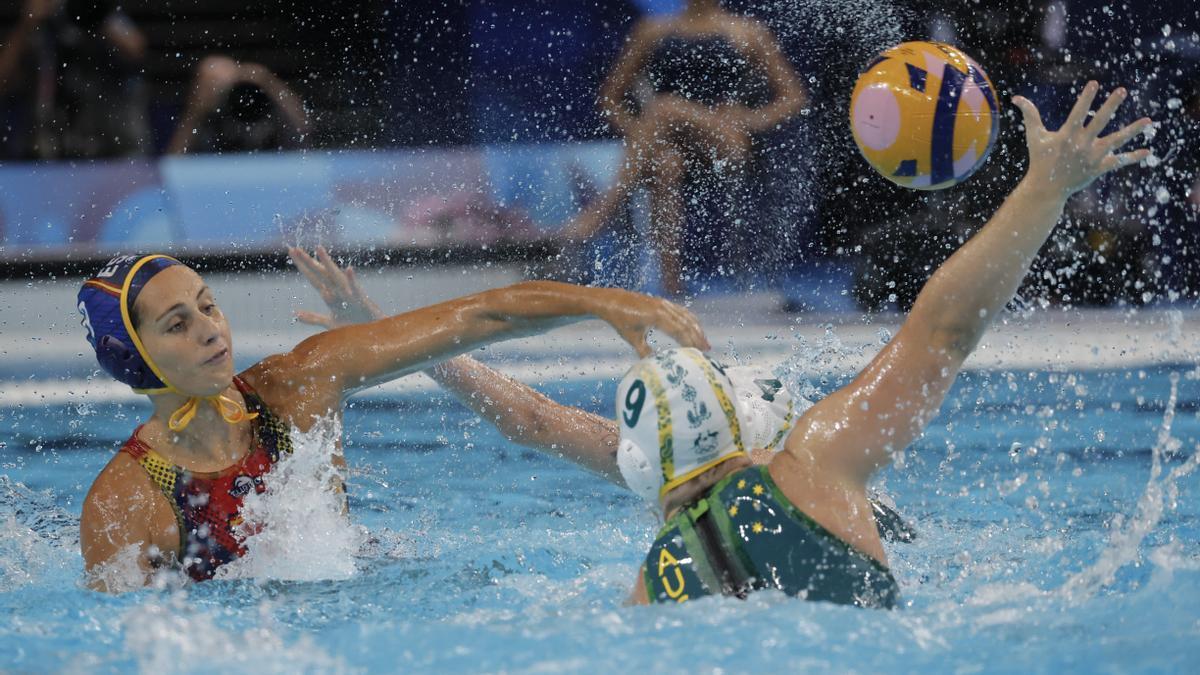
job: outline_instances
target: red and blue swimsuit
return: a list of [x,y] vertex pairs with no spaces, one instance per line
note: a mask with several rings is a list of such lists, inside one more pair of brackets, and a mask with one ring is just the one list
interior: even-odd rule
[[212,473],[191,472],[171,463],[138,438],[139,427],[121,449],[139,463],[172,504],[179,526],[183,568],[194,580],[211,579],[217,568],[245,554],[244,535],[237,531],[242,522],[241,510],[245,496],[251,492],[261,493],[266,490],[265,477],[283,453],[291,453],[291,443],[287,427],[273,415],[249,386],[238,377],[233,382],[245,398],[249,410],[259,414],[251,423],[254,427],[254,447],[241,461],[221,471]]

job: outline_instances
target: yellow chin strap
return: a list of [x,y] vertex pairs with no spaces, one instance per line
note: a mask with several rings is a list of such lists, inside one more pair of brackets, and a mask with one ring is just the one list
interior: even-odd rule
[[222,394],[203,397],[192,397],[171,415],[168,421],[168,426],[171,431],[178,432],[184,430],[196,416],[202,400],[210,403],[227,423],[236,424],[257,418],[259,413],[253,412],[247,412],[241,404]]
[[[124,325],[138,352],[151,370],[166,387],[156,389],[133,389],[136,393],[153,395],[168,392],[187,395],[174,387],[157,366],[142,343],[130,315],[128,299],[131,285],[140,268],[149,261],[160,258],[178,261],[166,255],[157,254],[145,256],[136,262],[127,274],[120,291],[119,302]],[[177,432],[184,430],[196,416],[201,400],[208,401],[228,424],[236,424],[257,418],[259,413],[247,412],[243,405],[223,394],[201,397],[190,396],[188,401],[171,415],[168,421],[169,430]]]

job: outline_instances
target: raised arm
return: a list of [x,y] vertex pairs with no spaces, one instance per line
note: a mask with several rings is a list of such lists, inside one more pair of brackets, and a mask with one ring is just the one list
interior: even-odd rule
[[318,385],[335,381],[343,394],[422,370],[457,355],[499,341],[539,334],[558,327],[593,318],[605,320],[643,356],[651,353],[645,337],[651,328],[660,328],[684,345],[707,345],[695,319],[683,309],[659,299],[617,289],[591,288],[550,281],[528,281],[447,301],[374,322],[341,327],[306,339],[291,352],[292,367]]
[[[615,462],[618,432],[612,420],[556,402],[537,391],[467,356],[459,356],[424,371],[467,407],[495,426],[511,441],[571,460],[619,484],[623,483]],[[304,312],[296,313],[300,321],[329,328],[347,324],[366,322],[385,317],[385,313],[363,291],[352,268],[342,271],[324,249],[318,249],[315,259],[300,249],[291,248],[289,253],[299,269],[319,292],[333,314],[327,315]]]
[[1035,256],[1061,216],[1067,198],[1099,176],[1149,157],[1149,150],[1121,153],[1117,151],[1151,123],[1144,118],[1104,138],[1098,137],[1126,96],[1124,88],[1114,92],[1085,127],[1085,122],[1099,86],[1091,81],[1084,89],[1065,124],[1056,133],[1045,130],[1035,105],[1021,97],[1013,99],[1023,114],[1031,161],[1026,175],[989,222],[938,269],[924,287],[900,331],[852,382],[817,404],[803,416],[787,440],[787,451],[803,462],[815,462],[857,486],[865,483],[873,471],[890,461],[891,452],[905,448],[931,421],[962,365],[988,327],[1012,297]]

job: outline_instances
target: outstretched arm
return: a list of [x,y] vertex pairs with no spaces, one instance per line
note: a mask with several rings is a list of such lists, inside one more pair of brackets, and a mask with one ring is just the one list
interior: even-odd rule
[[424,371],[464,405],[486,420],[494,424],[501,433],[512,442],[573,461],[619,485],[624,485],[616,460],[619,432],[615,421],[578,408],[559,404],[540,392],[467,356],[460,356]]
[[[576,408],[559,404],[537,391],[467,356],[459,356],[424,371],[468,408],[495,425],[510,441],[571,460],[619,484],[623,483],[616,465],[618,431],[614,421]],[[352,268],[342,270],[323,248],[318,249],[316,259],[299,249],[291,248],[289,254],[332,311],[331,316],[298,311],[300,321],[329,328],[345,324],[372,321],[387,316],[363,291]]]
[[787,440],[787,450],[799,460],[820,465],[854,486],[862,486],[876,469],[890,461],[891,452],[906,447],[935,415],[950,385],[987,328],[1012,297],[1035,256],[1061,216],[1067,198],[1101,175],[1148,158],[1149,150],[1121,153],[1117,151],[1151,122],[1144,118],[1104,138],[1098,137],[1126,96],[1124,88],[1114,92],[1085,127],[1085,121],[1098,89],[1096,82],[1088,83],[1065,124],[1057,133],[1045,130],[1035,105],[1021,97],[1013,100],[1023,113],[1030,156],[1028,173],[989,222],[936,271],[924,287],[898,334],[849,385],[837,391],[807,411]]

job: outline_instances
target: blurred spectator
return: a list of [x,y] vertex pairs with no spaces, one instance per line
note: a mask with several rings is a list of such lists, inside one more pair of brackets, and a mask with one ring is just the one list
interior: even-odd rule
[[727,190],[742,177],[755,145],[756,136],[774,128],[800,110],[808,96],[769,29],[759,21],[726,12],[717,0],[689,0],[680,14],[665,18],[646,18],[634,25],[627,43],[600,92],[600,106],[607,121],[625,137],[625,158],[612,189],[598,198],[561,231],[561,238],[574,243],[592,238],[626,204],[635,188],[649,186],[651,234],[657,250],[664,293],[677,297],[684,292],[681,258],[685,218],[684,181],[698,172],[714,174],[713,190]]
[[301,100],[284,82],[264,66],[254,63],[239,63],[225,56],[208,56],[200,62],[193,88],[180,122],[167,149],[167,154],[241,152],[300,148],[303,144],[309,127],[308,118]]
[[0,93],[10,94],[18,100],[15,129],[10,135],[4,153],[10,157],[43,159],[112,157],[144,154],[150,150],[150,134],[146,111],[148,97],[139,70],[147,48],[144,36],[113,0],[28,0],[0,52]]

